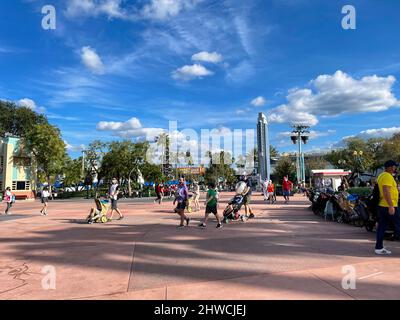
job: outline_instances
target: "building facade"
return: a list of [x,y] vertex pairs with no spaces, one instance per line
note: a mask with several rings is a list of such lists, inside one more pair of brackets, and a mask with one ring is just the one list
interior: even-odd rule
[[269,130],[268,129],[268,119],[264,113],[259,113],[257,125],[257,140],[258,162],[258,171],[261,181],[270,180],[271,173],[270,156]]
[[16,137],[4,137],[0,139],[0,190],[3,191],[9,186],[16,197],[16,199],[34,199],[36,187],[36,171],[33,164],[32,159],[25,151],[20,139]]

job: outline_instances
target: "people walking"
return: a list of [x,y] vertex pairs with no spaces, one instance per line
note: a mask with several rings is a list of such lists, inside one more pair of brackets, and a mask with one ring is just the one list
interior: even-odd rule
[[41,214],[45,216],[47,216],[47,211],[50,194],[48,187],[44,187],[41,193],[41,202],[43,205],[42,209],[40,211]]
[[270,204],[274,204],[276,201],[275,190],[275,186],[271,179],[268,183],[267,188],[267,199],[268,199]]
[[195,211],[200,211],[200,187],[198,183],[199,182],[194,182],[193,187],[193,198],[195,209]]
[[243,194],[244,196],[243,205],[244,203],[245,210],[245,214],[247,218],[251,219],[255,217],[255,216],[252,209],[250,205],[252,192],[252,185],[251,180],[249,177],[247,178],[244,176],[242,176],[241,179],[242,182],[243,180],[246,184],[246,188]]
[[181,177],[179,180],[179,185],[177,191],[177,196],[173,202],[174,206],[178,202],[175,212],[176,211],[180,217],[180,224],[177,228],[183,228],[185,227],[185,223],[186,221],[186,226],[189,226],[190,220],[190,218],[185,214],[185,210],[187,205],[188,197],[188,189],[186,185],[185,178]]
[[285,202],[285,204],[288,204],[290,200],[291,191],[293,187],[293,183],[288,179],[288,176],[285,176],[283,180],[282,187],[283,191],[283,195]]
[[12,214],[10,211],[15,200],[14,196],[11,191],[11,188],[9,187],[7,187],[4,193],[4,201],[6,204],[6,208],[5,213],[6,215],[10,215]]
[[158,200],[158,202],[161,206],[163,200],[164,194],[164,187],[162,183],[156,186],[156,200],[155,198],[154,202],[155,204]]
[[376,236],[376,240],[375,253],[379,255],[390,255],[392,252],[384,247],[383,242],[386,230],[390,222],[394,222],[396,235],[400,237],[400,219],[398,207],[399,196],[399,192],[397,184],[394,178],[397,170],[398,164],[391,160],[384,163],[385,171],[379,175],[377,181],[379,188],[379,205],[378,224]]
[[115,210],[119,215],[119,219],[117,220],[122,220],[124,217],[118,207],[118,203],[119,187],[118,180],[115,178],[113,178],[112,183],[109,190],[109,195],[111,202],[111,215],[110,220],[114,219],[113,218],[114,212]]
[[208,188],[205,204],[206,207],[205,212],[205,216],[204,221],[198,226],[201,228],[206,228],[208,219],[210,214],[214,214],[217,220],[217,227],[215,228],[222,228],[221,220],[219,215],[218,212],[218,203],[217,192],[215,183],[209,183],[209,190]]

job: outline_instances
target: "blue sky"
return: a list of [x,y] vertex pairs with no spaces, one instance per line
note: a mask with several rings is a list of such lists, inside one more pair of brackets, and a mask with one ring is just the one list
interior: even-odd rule
[[[271,143],[283,152],[295,150],[287,136],[291,123],[300,121],[312,124],[312,138],[306,150],[325,150],[335,145],[345,137],[355,135],[366,137],[386,136],[400,131],[399,87],[400,59],[399,23],[400,2],[393,0],[346,1],[324,0],[142,0],[138,1],[122,0],[17,0],[0,2],[0,99],[12,100],[46,114],[51,122],[60,128],[72,155],[78,156],[80,147],[95,139],[108,141],[128,137],[133,139],[168,128],[168,120],[177,120],[179,129],[192,128],[196,130],[217,128],[242,129],[255,128],[258,112],[265,112],[270,118]],[[48,3],[57,9],[57,30],[43,30],[41,8]],[[352,4],[357,10],[357,30],[343,30],[342,25],[342,6]]]

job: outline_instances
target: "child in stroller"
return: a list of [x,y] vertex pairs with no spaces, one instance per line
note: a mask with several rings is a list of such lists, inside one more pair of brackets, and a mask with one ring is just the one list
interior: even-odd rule
[[105,223],[109,221],[107,217],[110,208],[110,204],[109,200],[104,198],[105,199],[96,198],[95,201],[95,207],[92,207],[88,217],[87,216],[86,221],[88,224],[99,223]]
[[223,219],[223,223],[228,223],[231,221],[239,220],[239,219],[244,222],[247,220],[245,215],[240,215],[240,213],[239,213],[244,201],[244,197],[243,193],[246,189],[246,185],[247,186],[245,182],[239,182],[236,186],[236,194],[233,199],[229,202],[223,213],[224,218]]

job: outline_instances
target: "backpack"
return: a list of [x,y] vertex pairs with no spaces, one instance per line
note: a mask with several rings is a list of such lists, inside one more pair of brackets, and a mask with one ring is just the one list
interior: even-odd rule
[[375,207],[377,207],[379,206],[380,198],[380,194],[379,187],[378,183],[376,183],[373,190],[372,195],[370,197],[370,204]]

